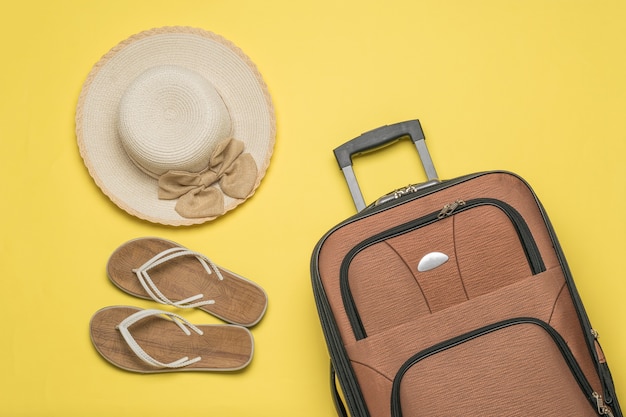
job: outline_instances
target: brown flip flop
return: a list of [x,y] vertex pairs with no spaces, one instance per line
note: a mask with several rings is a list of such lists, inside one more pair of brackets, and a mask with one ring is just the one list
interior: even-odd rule
[[180,316],[173,313],[154,309],[145,310],[127,306],[115,306],[104,308],[95,313],[90,322],[90,333],[92,342],[96,349],[107,361],[120,368],[133,372],[148,373],[187,371],[234,371],[246,367],[252,359],[254,344],[252,334],[247,328],[235,325],[224,324],[202,325],[195,326]]
[[204,255],[183,247],[172,241],[153,237],[135,239],[125,243],[115,250],[109,259],[107,266],[107,272],[110,280],[122,290],[134,296],[181,308],[199,308],[229,323],[250,327],[258,323],[265,313],[267,306],[267,295],[259,285],[237,274],[216,265]]

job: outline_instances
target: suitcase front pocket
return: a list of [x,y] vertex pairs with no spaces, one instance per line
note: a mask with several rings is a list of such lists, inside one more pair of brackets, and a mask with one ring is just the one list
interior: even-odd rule
[[391,417],[413,416],[531,416],[548,414],[572,417],[588,417],[592,415],[611,415],[610,410],[601,404],[601,398],[592,388],[562,337],[545,322],[532,318],[515,318],[493,324],[427,348],[408,359],[399,369],[393,382],[391,394]]
[[[343,304],[356,340],[366,338],[368,332],[378,332],[401,323],[402,318],[410,319],[435,312],[545,271],[545,266],[536,243],[525,221],[518,211],[507,203],[495,199],[482,198],[466,201],[457,201],[437,211],[387,230],[362,241],[346,254],[340,268],[340,288]],[[398,322],[376,322],[390,308],[397,312]]]

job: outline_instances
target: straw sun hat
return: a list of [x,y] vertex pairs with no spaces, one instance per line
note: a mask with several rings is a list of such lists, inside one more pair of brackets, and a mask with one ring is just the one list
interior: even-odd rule
[[267,87],[253,62],[233,43],[214,33],[187,27],[166,27],[146,31],[132,36],[114,47],[97,62],[86,79],[79,98],[76,115],[76,131],[80,153],[90,174],[103,192],[118,206],[132,215],[152,222],[175,226],[197,224],[212,220],[241,204],[255,192],[267,170],[275,141],[275,114]]

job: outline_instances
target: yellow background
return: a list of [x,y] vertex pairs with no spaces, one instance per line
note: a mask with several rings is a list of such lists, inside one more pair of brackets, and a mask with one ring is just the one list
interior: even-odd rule
[[[310,286],[309,261],[314,244],[328,229],[355,211],[331,149],[369,129],[413,118],[420,118],[440,177],[451,178],[471,172],[494,169],[512,170],[528,180],[545,204],[565,250],[579,290],[608,358],[622,403],[626,403],[626,281],[622,267],[626,251],[626,139],[624,117],[626,106],[626,2],[622,0],[407,0],[403,1],[341,0],[292,1],[288,0],[106,0],[4,1],[0,15],[0,175],[2,179],[0,229],[1,328],[0,339],[0,416],[334,416],[328,385],[328,359]],[[188,25],[216,32],[237,44],[257,64],[272,94],[277,116],[277,140],[271,166],[257,193],[245,204],[216,221],[199,226],[175,228],[156,225],[131,217],[112,203],[98,190],[79,157],[74,130],[74,114],[80,88],[93,64],[116,43],[149,27]],[[110,253],[123,242],[142,235],[170,238],[261,284],[270,295],[267,316],[253,331],[256,343],[255,359],[245,371],[232,374],[207,373],[133,374],[109,366],[93,349],[88,334],[89,317],[99,308],[120,303],[145,307],[154,305],[119,292],[108,280],[104,268]],[[410,144],[402,144],[355,160],[355,169],[368,202],[391,189],[424,179]],[[197,311],[184,313],[194,323],[218,322],[209,315]],[[558,404],[546,404],[546,410],[558,412]]]

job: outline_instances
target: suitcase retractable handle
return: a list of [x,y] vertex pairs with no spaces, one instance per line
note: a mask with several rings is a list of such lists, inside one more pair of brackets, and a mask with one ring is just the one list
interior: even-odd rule
[[352,165],[352,156],[370,151],[372,151],[394,142],[406,136],[412,140],[417,150],[424,169],[429,182],[435,181],[438,182],[438,177],[426,145],[423,131],[420,122],[416,119],[380,127],[365,133],[357,137],[334,149],[334,153],[338,163],[344,175],[356,207],[358,212],[367,207],[356,178]]

